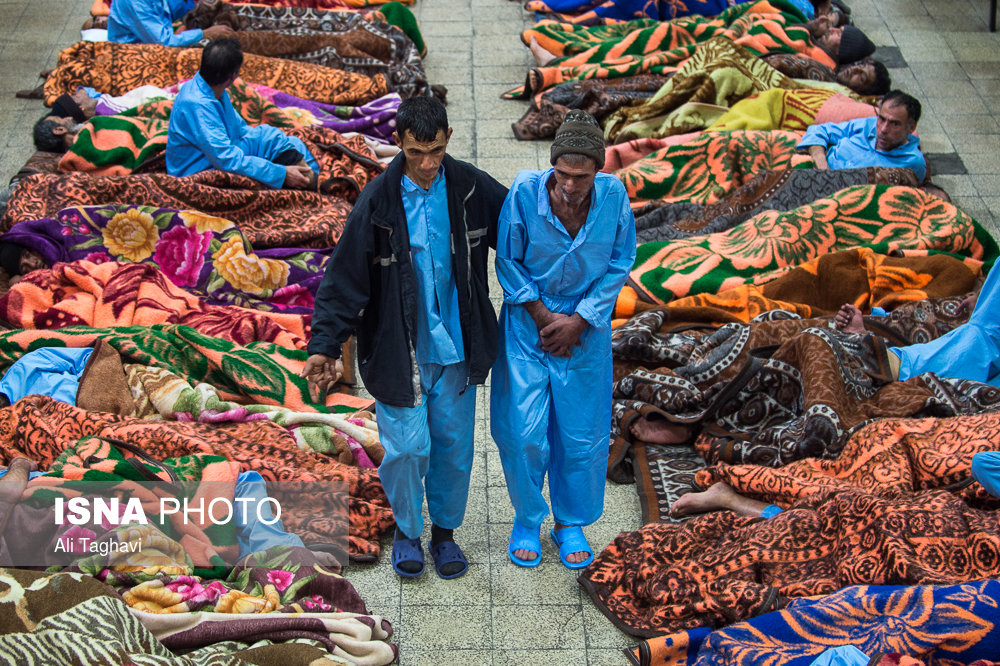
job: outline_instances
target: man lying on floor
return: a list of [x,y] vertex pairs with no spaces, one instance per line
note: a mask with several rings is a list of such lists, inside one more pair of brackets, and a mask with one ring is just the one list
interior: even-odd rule
[[213,39],[235,34],[228,26],[217,25],[204,29],[185,30],[175,34],[172,25],[173,21],[179,20],[196,6],[196,0],[115,0],[111,5],[108,21],[108,40],[120,43],[155,43],[167,46],[182,47],[195,45],[204,39]]
[[[968,301],[973,310],[968,322],[929,342],[888,348],[889,366],[896,381],[904,381],[930,371],[942,378],[965,379],[1000,386],[1000,335],[992,317],[1000,304],[1000,271],[991,271],[977,298]],[[685,494],[670,507],[670,514],[675,517],[726,509],[748,516],[772,517],[782,510],[778,507],[740,495],[725,483],[716,483],[705,491]],[[690,435],[691,426],[660,419],[640,418],[632,427],[632,434],[647,442],[668,444],[686,440]],[[1000,497],[1000,453],[976,454],[973,460],[973,476],[982,483],[990,493]],[[835,328],[848,333],[866,334],[860,311],[855,305],[845,304],[834,318]]]
[[300,138],[287,136],[279,129],[266,125],[251,127],[236,112],[226,91],[239,75],[243,60],[243,53],[239,42],[230,37],[211,41],[203,51],[199,72],[178,92],[170,117],[166,150],[167,172],[173,176],[187,176],[213,168],[248,176],[274,188],[315,189],[319,165]]

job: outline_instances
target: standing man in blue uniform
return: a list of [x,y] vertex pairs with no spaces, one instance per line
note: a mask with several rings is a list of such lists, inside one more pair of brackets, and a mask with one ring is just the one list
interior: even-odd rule
[[197,4],[195,0],[113,0],[108,19],[108,41],[123,43],[152,43],[176,47],[186,47],[196,45],[203,39],[212,39],[234,35],[234,31],[227,26],[212,26],[204,30],[196,29],[174,33],[172,23],[180,19]]
[[385,454],[378,472],[396,519],[392,568],[403,577],[419,576],[424,569],[422,508],[425,494],[432,524],[430,549],[438,576],[451,579],[466,573],[469,563],[452,535],[464,520],[473,455],[476,384],[484,383],[497,352],[497,320],[488,293],[488,251],[495,243],[497,218],[508,190],[484,172],[445,154],[451,131],[443,104],[427,96],[405,100],[397,111],[395,140],[402,152],[361,193],[332,256],[316,297],[308,359],[303,372],[315,402],[342,376],[341,345],[357,331],[359,370],[366,387],[376,400],[378,427]]
[[280,129],[267,125],[251,127],[237,113],[230,100],[227,90],[238,76],[243,60],[242,48],[237,40],[230,38],[213,40],[203,50],[199,72],[183,85],[174,102],[169,121],[166,151],[167,172],[174,176],[187,176],[213,168],[248,176],[274,188],[315,189],[319,165],[300,138],[286,136]]
[[594,558],[581,528],[596,521],[602,513],[612,404],[611,316],[616,298],[632,267],[636,252],[635,225],[624,185],[611,174],[597,173],[604,163],[603,132],[591,115],[571,110],[558,130],[550,154],[553,168],[545,171],[522,171],[513,184],[501,214],[497,245],[496,272],[505,295],[500,317],[501,351],[494,367],[491,389],[491,430],[499,451],[515,516],[509,548],[510,559],[520,566],[535,567],[541,561],[540,527],[549,511],[541,490],[547,473],[555,527],[550,533],[567,568],[583,568]]

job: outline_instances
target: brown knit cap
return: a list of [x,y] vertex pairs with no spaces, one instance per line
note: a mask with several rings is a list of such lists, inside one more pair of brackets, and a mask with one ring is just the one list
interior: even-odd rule
[[572,153],[585,155],[594,159],[598,169],[603,168],[605,161],[605,153],[604,134],[597,122],[590,114],[579,110],[571,110],[566,115],[562,123],[557,130],[550,151],[550,163],[554,165],[560,156]]

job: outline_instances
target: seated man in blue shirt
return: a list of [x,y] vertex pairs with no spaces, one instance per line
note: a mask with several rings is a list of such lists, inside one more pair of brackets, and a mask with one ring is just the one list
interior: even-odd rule
[[123,43],[154,43],[166,46],[183,47],[195,45],[203,39],[213,39],[235,34],[229,26],[214,26],[204,29],[186,30],[175,34],[172,25],[173,21],[179,20],[196,5],[195,0],[115,0],[111,6],[108,22],[108,41]]
[[225,38],[211,41],[203,52],[199,72],[182,87],[174,102],[169,122],[166,150],[166,163],[168,174],[176,176],[186,176],[213,168],[251,177],[273,188],[315,189],[319,166],[300,138],[286,136],[280,129],[266,125],[251,127],[236,112],[226,91],[238,76],[243,59],[242,49],[235,39]]
[[840,123],[826,123],[810,126],[797,147],[806,150],[814,160],[816,169],[847,169],[873,166],[892,167],[906,167],[912,169],[921,184],[927,181],[927,167],[925,159],[919,148],[919,139],[913,134],[921,113],[921,106],[918,100],[898,90],[892,90],[883,97],[876,117],[862,118]]

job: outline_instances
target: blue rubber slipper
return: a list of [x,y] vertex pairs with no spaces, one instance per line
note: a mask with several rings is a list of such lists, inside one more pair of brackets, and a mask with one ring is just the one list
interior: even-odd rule
[[[508,549],[509,559],[518,566],[529,568],[537,567],[541,561],[541,542],[537,530],[533,531],[521,525],[515,519],[513,526]],[[537,556],[531,560],[522,559],[515,556],[515,551],[524,549],[537,553]]]
[[[423,574],[424,570],[424,552],[419,538],[415,539],[401,539],[393,541],[392,558],[392,564],[393,568],[399,576],[410,578],[417,577]],[[419,571],[411,573],[404,570],[398,566],[405,562],[420,562],[420,567]]]
[[[577,526],[571,526],[557,530],[553,528],[550,532],[551,537],[559,549],[561,562],[569,569],[581,569],[590,564],[594,558],[593,552],[588,543],[581,527]],[[569,562],[566,558],[570,553],[585,552],[589,553],[588,557],[580,562]]]
[[[457,578],[463,575],[468,571],[469,565],[468,561],[460,547],[452,541],[443,541],[436,544],[432,544],[430,550],[433,559],[436,572],[439,577],[443,579],[452,579]],[[448,574],[442,573],[442,566],[453,563],[463,563],[463,568],[454,573]]]

